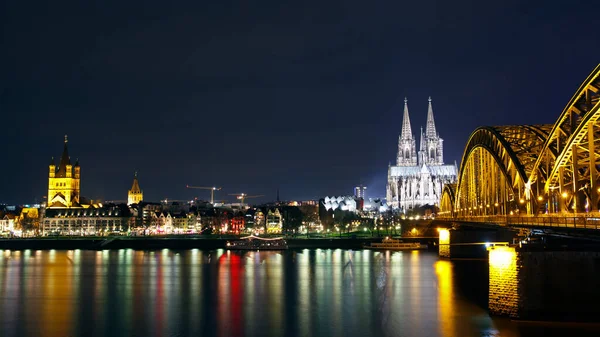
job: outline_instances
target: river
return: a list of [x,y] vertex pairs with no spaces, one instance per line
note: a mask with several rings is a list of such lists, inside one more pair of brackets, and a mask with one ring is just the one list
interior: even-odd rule
[[97,251],[76,250],[20,251],[0,251],[0,335],[6,336],[265,336],[525,336],[600,335],[600,327],[592,325],[515,322],[507,319],[491,318],[487,312],[487,261],[441,261],[435,253],[418,251],[406,252],[379,252],[364,250],[291,250],[283,252],[246,252],[187,250],[140,251],[124,249]]

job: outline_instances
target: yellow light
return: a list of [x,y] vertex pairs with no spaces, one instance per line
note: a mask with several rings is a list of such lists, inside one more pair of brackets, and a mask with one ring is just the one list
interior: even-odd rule
[[497,202],[493,205],[497,207],[498,205],[499,207],[499,203]]
[[519,201],[522,205],[525,201],[525,200],[521,198]]
[[568,194],[567,192],[563,192],[562,194],[562,198],[567,198]]
[[485,206],[488,208],[491,206],[488,204]]
[[489,249],[489,261],[490,267],[497,268],[506,268],[515,263],[516,261],[516,253],[514,248],[503,246],[497,246]]
[[449,230],[447,229],[440,229],[439,232],[439,243],[442,244],[448,244],[449,242]]
[[543,197],[542,196],[538,196],[537,200],[538,198],[538,201],[542,201],[543,199]]

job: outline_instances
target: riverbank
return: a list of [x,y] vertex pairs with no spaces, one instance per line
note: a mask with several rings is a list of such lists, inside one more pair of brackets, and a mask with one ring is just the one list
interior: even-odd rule
[[[38,250],[47,250],[51,249],[64,250],[78,249],[89,250],[122,249],[150,250],[157,249],[202,249],[206,250],[219,249],[225,249],[227,241],[236,238],[211,238],[189,237],[184,238],[136,237],[81,238],[41,238],[19,239],[8,239],[0,240],[0,249],[17,250],[33,249]],[[361,249],[365,244],[382,240],[380,238],[286,238],[289,249],[314,249],[318,248],[325,249]],[[419,239],[420,243],[433,245],[433,239]]]

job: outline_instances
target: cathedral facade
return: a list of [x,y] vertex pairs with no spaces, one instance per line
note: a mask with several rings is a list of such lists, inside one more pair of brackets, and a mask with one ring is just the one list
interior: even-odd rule
[[439,206],[440,199],[444,184],[455,183],[457,176],[457,165],[445,165],[443,159],[443,140],[436,131],[433,113],[431,98],[429,99],[426,128],[424,133],[421,127],[420,134],[419,151],[417,151],[416,139],[412,131],[406,98],[404,102],[404,106],[402,130],[398,143],[398,151],[395,166],[388,165],[387,202],[392,208],[403,212],[426,205]]

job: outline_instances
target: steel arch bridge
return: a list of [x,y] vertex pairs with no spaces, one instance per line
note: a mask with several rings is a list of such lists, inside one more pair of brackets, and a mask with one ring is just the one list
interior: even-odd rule
[[578,214],[598,211],[600,188],[598,177],[600,166],[600,93],[600,63],[578,89],[553,125],[523,125],[480,127],[471,134],[464,151],[458,176],[458,183],[444,188],[440,203],[440,216],[454,218],[480,216],[525,216]]

